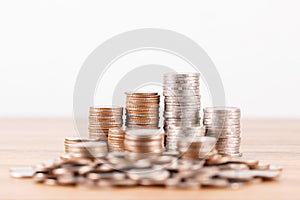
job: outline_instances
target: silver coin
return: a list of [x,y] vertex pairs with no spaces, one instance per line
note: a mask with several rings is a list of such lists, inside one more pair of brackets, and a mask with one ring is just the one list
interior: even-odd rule
[[14,167],[10,168],[10,176],[14,178],[32,178],[35,172],[35,171],[32,167],[28,166],[25,166],[21,167]]
[[224,120],[228,119],[231,120],[238,120],[242,117],[241,116],[240,114],[220,114],[222,115],[218,114],[212,114],[204,113],[204,119],[211,120],[217,120],[215,119]]
[[184,97],[178,96],[165,96],[164,101],[165,103],[174,102],[181,102],[183,103],[193,101],[199,101],[201,100],[201,96],[188,96]]
[[39,173],[35,173],[33,177],[33,180],[38,183],[40,183],[44,182],[47,178],[47,174],[45,173],[37,172]]
[[198,73],[166,73],[168,74],[164,74],[163,77],[164,80],[170,78],[178,78],[176,79],[183,78],[185,79],[190,78],[199,78],[200,74]]
[[163,89],[166,90],[170,89],[172,90],[180,88],[190,88],[188,87],[195,88],[199,88],[200,86],[201,85],[197,82],[183,83],[182,82],[180,83],[172,82],[174,83],[169,82],[165,82],[163,83],[164,85]]
[[166,170],[157,170],[153,171],[148,169],[136,169],[132,170],[129,170],[127,174],[128,177],[133,180],[140,180],[147,179],[152,180],[161,181],[165,180],[170,177],[170,172]]

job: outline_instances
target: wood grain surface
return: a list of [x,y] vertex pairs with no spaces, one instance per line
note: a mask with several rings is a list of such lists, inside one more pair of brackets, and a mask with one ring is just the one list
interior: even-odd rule
[[145,200],[149,199],[153,200],[162,199],[185,199],[281,199],[300,199],[300,120],[289,120],[285,119],[279,120],[243,120],[242,125],[242,150],[244,157],[257,159],[284,167],[283,175],[278,181],[249,185],[237,190],[229,189],[216,189],[180,190],[150,187],[121,188],[103,189],[92,189],[81,187],[48,186],[36,184],[30,179],[14,179],[9,177],[9,168],[15,166],[30,165],[54,158],[60,155],[63,151],[63,145],[64,137],[76,135],[72,119],[0,119],[0,131],[1,135],[0,144],[0,199],[39,199],[73,199],[141,199]]

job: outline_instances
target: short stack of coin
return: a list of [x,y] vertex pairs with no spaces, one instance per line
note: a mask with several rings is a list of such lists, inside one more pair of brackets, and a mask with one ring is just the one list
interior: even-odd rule
[[205,127],[201,126],[190,127],[172,126],[170,127],[169,127],[168,131],[166,134],[166,147],[168,151],[176,151],[177,149],[177,145],[179,140],[186,137],[201,137],[205,135],[205,131],[206,131]]
[[101,140],[99,139],[94,138],[78,137],[65,137],[64,145],[65,149],[65,152],[68,153],[70,152],[70,148],[69,146],[73,144],[84,142],[96,142]]
[[164,111],[164,128],[167,133],[170,126],[199,126],[201,118],[200,117],[201,98],[199,90],[200,84],[199,80],[200,74],[198,73],[189,73],[181,74],[174,73],[170,74],[164,74],[163,81],[163,90],[165,110]]
[[204,109],[204,120],[203,122],[207,129],[206,134],[208,136],[212,136],[218,138],[216,148],[220,154],[234,156],[241,156],[240,149],[241,138],[240,135],[240,121],[241,113],[239,108],[233,107],[210,107]]
[[108,131],[111,128],[121,128],[123,124],[123,108],[121,107],[113,107],[93,106],[95,107],[90,107],[89,118],[89,136],[92,138],[98,138],[104,141],[107,141]]
[[153,129],[159,128],[159,108],[160,96],[155,92],[126,92],[126,122],[125,124],[127,128],[133,128],[131,129],[140,128],[148,128]]
[[164,138],[164,133],[160,131],[162,130],[156,129],[138,129],[134,130],[126,130],[125,138],[124,143],[126,152],[128,152],[128,156],[133,159],[149,158],[153,156],[156,156],[161,155],[164,150],[163,144]]
[[97,141],[99,142],[85,142],[77,143],[69,145],[69,152],[71,157],[74,158],[98,158],[105,157],[108,151],[107,147],[107,143],[102,141]]
[[202,137],[185,137],[178,141],[178,148],[180,155],[181,153],[181,158],[186,159],[202,159],[209,155],[209,153],[213,151],[214,150],[214,146],[216,143],[216,138],[212,137],[204,136]]
[[123,152],[124,150],[124,146],[125,130],[118,128],[112,128],[114,129],[109,129],[108,136],[108,140],[109,150],[113,152]]

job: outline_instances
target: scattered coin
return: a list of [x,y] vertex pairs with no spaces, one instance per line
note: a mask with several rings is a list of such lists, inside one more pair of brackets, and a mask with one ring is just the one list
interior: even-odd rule
[[22,167],[14,167],[10,168],[10,173],[11,177],[16,178],[32,178],[35,173],[35,171],[32,167],[24,166]]
[[252,172],[251,174],[251,170],[220,170],[218,174],[219,177],[234,181],[248,181],[252,180],[254,176]]
[[45,173],[37,172],[35,171],[34,173],[33,180],[38,183],[43,183],[47,178],[47,174]]
[[[29,167],[23,167],[11,168],[10,173],[13,178],[31,178],[37,183],[49,185],[60,185],[64,186],[83,185],[89,187],[130,187],[139,185],[146,186],[158,186],[170,188],[193,189],[197,189],[201,187],[207,187],[230,188],[236,189],[247,184],[259,183],[265,180],[269,181],[277,179],[280,176],[282,167],[270,165],[269,169],[265,169],[268,164],[263,163],[256,160],[226,156],[214,153],[212,157],[186,159],[184,158],[177,158],[178,154],[170,154],[168,153],[154,157],[148,156],[145,158],[136,160],[128,159],[127,155],[133,152],[109,152],[106,156],[101,158],[83,157],[77,159],[63,160],[59,158],[51,162],[49,161],[42,165],[48,167],[47,171],[43,168],[39,167],[35,168]],[[133,138],[139,138],[137,132],[131,133]],[[149,139],[143,134],[141,141],[146,141]],[[200,144],[195,141],[195,145],[194,148]],[[94,147],[95,144],[89,144],[89,147]],[[77,146],[82,147],[82,143],[78,143]],[[200,142],[205,141],[201,138]],[[35,170],[45,171],[40,172]]]

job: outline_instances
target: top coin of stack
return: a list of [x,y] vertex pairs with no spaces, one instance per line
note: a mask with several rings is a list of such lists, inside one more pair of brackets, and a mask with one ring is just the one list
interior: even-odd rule
[[165,97],[165,105],[164,116],[165,120],[164,125],[164,129],[167,131],[170,126],[200,126],[200,109],[201,105],[199,88],[200,86],[199,79],[200,73],[191,73],[179,74],[173,73],[171,74],[164,74],[163,81],[163,93]]
[[118,128],[111,128],[113,129],[109,129],[108,136],[108,140],[109,150],[113,152],[123,152],[124,150],[124,146],[125,130]]
[[216,148],[220,154],[234,156],[241,156],[240,149],[240,144],[241,140],[240,133],[240,121],[241,113],[239,108],[233,107],[210,107],[204,109],[204,120],[203,122],[207,130],[206,135],[215,137],[219,140],[217,140]]
[[190,137],[182,138],[178,143],[178,148],[180,155],[181,153],[181,158],[186,159],[200,159],[204,158],[209,155],[210,152],[214,150],[214,146],[216,143],[216,138],[212,137],[202,136],[204,137]]
[[99,139],[93,138],[77,137],[65,137],[64,145],[65,149],[65,152],[68,153],[70,152],[70,148],[69,146],[73,144],[84,142],[96,142],[101,140]]
[[206,131],[205,127],[201,126],[189,127],[183,127],[171,126],[168,130],[167,134],[166,135],[166,147],[168,151],[176,151],[177,149],[177,145],[179,140],[186,137],[201,137],[205,135],[205,131]]
[[152,156],[161,155],[164,149],[163,148],[164,134],[158,129],[138,129],[134,130],[126,130],[125,139],[124,141],[125,149],[128,153],[128,156],[131,156],[131,158],[135,157],[135,159],[148,158]]
[[123,123],[123,108],[121,107],[103,107],[93,106],[95,107],[90,107],[89,118],[89,136],[92,138],[98,138],[102,140],[107,141],[108,130],[111,128],[121,128]]
[[154,129],[159,127],[159,108],[160,96],[155,92],[126,92],[127,97],[126,104],[126,124],[127,128],[147,128]]

